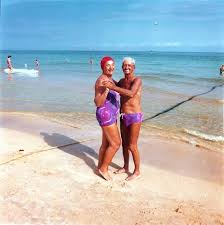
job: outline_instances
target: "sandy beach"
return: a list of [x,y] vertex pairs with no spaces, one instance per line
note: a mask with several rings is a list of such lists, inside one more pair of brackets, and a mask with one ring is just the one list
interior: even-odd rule
[[[1,0],[0,90],[0,225],[204,225],[224,225],[224,78],[223,74],[224,62],[224,46],[222,25],[224,1],[219,0],[157,1],[65,0]],[[140,135],[138,136],[138,125],[125,129],[124,141],[128,139],[131,150],[136,149],[136,143],[134,139],[138,137],[138,148],[140,155],[140,176],[130,181],[125,180],[134,172],[138,175],[138,155],[135,151],[135,169],[131,153],[129,162],[130,173],[116,174],[115,171],[124,167],[122,147],[116,153],[108,169],[104,167],[111,152],[106,153],[104,163],[97,168],[102,136],[102,132],[95,115],[106,123],[115,122],[117,113],[117,124],[120,129],[120,119],[142,120]],[[111,144],[108,149],[116,149],[120,141],[116,128],[107,128],[103,134]],[[107,177],[113,178],[106,182]]]
[[[101,132],[96,122],[92,124],[82,123],[74,124],[74,127],[52,121],[40,116],[20,113],[1,113],[1,132],[0,173],[1,182],[0,191],[0,212],[0,224],[58,224],[127,225],[159,224],[166,225],[219,225],[224,224],[224,218],[223,214],[224,208],[223,167],[223,153],[210,151],[185,143],[154,136],[142,131],[139,143],[142,164],[141,168],[142,178],[129,182],[125,181],[127,174],[114,175],[112,181],[107,182],[95,173],[101,137]],[[110,166],[112,171],[122,165],[121,148]]]

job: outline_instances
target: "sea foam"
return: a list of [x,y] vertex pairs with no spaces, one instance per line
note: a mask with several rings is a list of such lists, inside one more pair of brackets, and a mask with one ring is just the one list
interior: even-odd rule
[[184,129],[184,133],[185,132],[192,135],[200,138],[206,140],[217,142],[224,142],[224,136],[221,136],[206,134],[199,131],[194,131],[186,129]]

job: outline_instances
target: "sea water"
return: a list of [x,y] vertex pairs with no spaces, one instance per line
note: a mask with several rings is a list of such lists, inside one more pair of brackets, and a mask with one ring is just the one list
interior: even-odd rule
[[[219,66],[224,63],[224,53],[154,52],[150,51],[146,52],[100,51],[1,51],[1,68],[6,68],[6,59],[7,55],[11,55],[14,68],[19,69],[35,69],[35,59],[38,59],[40,64],[38,77],[33,77],[27,73],[21,74],[6,74],[1,70],[0,81],[1,91],[1,111],[14,111],[44,113],[63,113],[63,120],[66,115],[69,119],[75,113],[82,115],[95,115],[95,106],[93,101],[94,95],[94,82],[101,73],[100,61],[103,56],[108,55],[113,57],[115,61],[115,71],[113,76],[116,81],[123,77],[121,66],[123,57],[130,56],[136,60],[136,75],[141,77],[143,82],[143,87],[142,106],[144,113],[144,119],[143,128],[149,131],[157,129],[161,135],[167,135],[180,138],[185,135],[189,142],[194,143],[199,140],[206,140],[212,145],[217,145],[222,146],[224,141],[223,134],[223,90],[224,78],[219,76]],[[92,58],[92,64],[89,62]]]

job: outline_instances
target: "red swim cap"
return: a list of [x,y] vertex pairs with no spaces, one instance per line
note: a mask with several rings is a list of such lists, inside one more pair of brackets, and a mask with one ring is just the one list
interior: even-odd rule
[[103,71],[104,65],[107,63],[105,62],[112,61],[114,62],[113,58],[109,57],[110,56],[106,56],[102,58],[101,63],[101,67]]

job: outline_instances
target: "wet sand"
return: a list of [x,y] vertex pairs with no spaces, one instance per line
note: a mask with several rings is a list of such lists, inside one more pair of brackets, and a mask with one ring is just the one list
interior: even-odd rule
[[[137,180],[129,182],[125,181],[127,174],[113,175],[113,181],[107,182],[95,173],[101,137],[101,131],[96,122],[88,123],[76,123],[73,127],[48,120],[39,116],[17,113],[1,113],[1,125],[0,132],[2,137],[1,141],[0,162],[1,169],[0,174],[1,183],[0,188],[0,224],[26,224],[112,224],[144,224],[183,225],[198,224],[209,225],[224,224],[224,190],[223,186],[224,176],[223,153],[210,151],[177,141],[154,136],[142,131],[139,143],[142,165],[141,169],[142,177]],[[111,171],[122,165],[121,149],[111,163]]]

